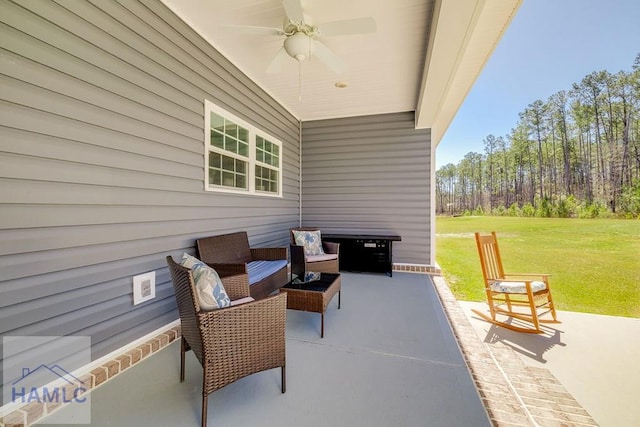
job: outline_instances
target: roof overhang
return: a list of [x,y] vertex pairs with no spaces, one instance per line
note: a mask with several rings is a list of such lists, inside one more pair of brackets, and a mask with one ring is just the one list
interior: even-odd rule
[[491,55],[521,4],[523,0],[436,0],[418,103],[416,107],[416,128],[431,128],[431,138],[434,148],[438,144]]

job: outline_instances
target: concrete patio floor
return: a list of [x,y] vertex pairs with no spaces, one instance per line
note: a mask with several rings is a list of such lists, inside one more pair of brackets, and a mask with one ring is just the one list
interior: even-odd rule
[[[287,393],[280,393],[280,370],[276,369],[248,376],[210,395],[208,422],[210,426],[448,426],[487,426],[491,424],[429,276],[396,272],[392,278],[383,275],[343,273],[341,309],[337,310],[337,295],[325,315],[325,338],[320,339],[320,314],[287,310]],[[188,353],[186,382],[179,383],[179,344],[178,340],[93,390],[91,394],[91,426],[196,426],[200,424],[201,369],[192,353]]]
[[480,339],[490,347],[507,346],[528,366],[548,369],[589,413],[598,424],[604,427],[640,426],[640,406],[637,401],[640,396],[640,319],[558,311],[558,319],[563,323],[543,325],[546,334],[536,335],[518,333],[489,323],[479,318],[471,309],[486,310],[487,304],[474,302],[458,302],[462,308]]
[[[482,321],[470,313],[472,307],[483,308],[483,303],[457,302],[443,277],[396,272],[392,279],[383,275],[342,273],[342,309],[338,310],[336,297],[325,315],[325,339],[320,338],[320,315],[287,310],[287,393],[280,394],[280,370],[271,370],[246,377],[210,395],[208,425],[227,426],[483,426],[640,426],[640,408],[636,403],[640,381],[640,320],[560,312],[561,323],[542,336],[518,334]],[[176,326],[138,347],[91,371],[91,426],[137,425],[172,426],[200,425],[201,369],[192,353],[187,354],[187,381],[179,384],[179,340],[175,340]]]

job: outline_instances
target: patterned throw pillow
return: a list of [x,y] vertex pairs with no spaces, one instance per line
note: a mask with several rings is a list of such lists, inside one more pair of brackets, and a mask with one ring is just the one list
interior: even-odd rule
[[295,243],[300,246],[304,246],[305,254],[306,256],[321,255],[325,254],[322,246],[321,235],[320,230],[312,231],[307,231],[293,230]]
[[195,284],[196,290],[196,295],[200,308],[206,311],[230,306],[231,302],[225,290],[222,282],[216,271],[198,259],[184,252],[182,259],[181,265],[191,269]]

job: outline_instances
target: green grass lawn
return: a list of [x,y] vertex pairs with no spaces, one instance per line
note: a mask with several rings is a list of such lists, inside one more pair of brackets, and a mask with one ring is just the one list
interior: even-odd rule
[[496,231],[506,273],[551,273],[550,284],[557,309],[563,310],[640,318],[640,220],[524,218],[504,217],[438,217],[436,221],[436,259],[457,299],[469,301],[486,301],[483,288],[481,271],[473,232],[485,233]]

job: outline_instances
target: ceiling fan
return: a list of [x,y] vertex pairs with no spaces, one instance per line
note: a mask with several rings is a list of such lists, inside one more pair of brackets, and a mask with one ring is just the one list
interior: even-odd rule
[[318,37],[376,33],[376,23],[372,17],[351,19],[331,22],[315,25],[305,14],[300,0],[281,0],[286,15],[282,28],[235,26],[239,27],[266,32],[280,36],[285,36],[282,46],[266,69],[267,73],[278,73],[282,68],[289,57],[294,59],[300,63],[312,57],[317,58],[336,73],[340,73],[346,70],[346,63],[331,51],[328,47],[318,40]]

